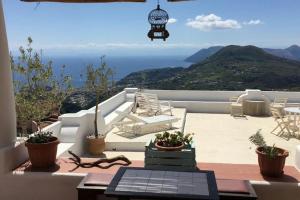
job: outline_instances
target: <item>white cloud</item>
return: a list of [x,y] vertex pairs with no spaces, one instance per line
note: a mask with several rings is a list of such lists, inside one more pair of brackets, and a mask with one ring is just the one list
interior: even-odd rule
[[168,20],[168,24],[173,24],[177,22],[177,19],[173,18],[171,18]]
[[200,15],[195,17],[195,19],[188,19],[186,25],[193,28],[203,31],[208,31],[216,29],[237,29],[241,28],[241,24],[236,20],[231,19],[227,19],[225,20],[218,16],[214,14],[210,14],[208,15]]
[[264,23],[260,20],[258,19],[254,20],[251,20],[247,22],[243,22],[244,25],[259,25]]

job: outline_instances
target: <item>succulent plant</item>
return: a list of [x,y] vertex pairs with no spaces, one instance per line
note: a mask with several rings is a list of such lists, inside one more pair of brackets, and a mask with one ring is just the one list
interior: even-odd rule
[[179,146],[183,144],[186,145],[190,145],[193,139],[192,134],[188,134],[184,135],[182,132],[178,131],[174,133],[170,133],[166,131],[162,134],[158,134],[154,135],[156,136],[155,142],[156,142],[160,145],[166,147],[175,147]]
[[47,131],[49,132],[39,131],[35,133],[31,135],[30,135],[27,141],[29,143],[34,143],[38,144],[52,142],[54,139],[53,135],[52,137],[53,132]]

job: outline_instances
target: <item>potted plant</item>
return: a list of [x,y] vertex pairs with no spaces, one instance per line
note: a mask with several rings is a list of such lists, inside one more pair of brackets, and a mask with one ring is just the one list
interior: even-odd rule
[[256,133],[249,138],[250,141],[257,146],[256,152],[258,156],[258,161],[260,169],[261,174],[266,176],[273,177],[278,177],[282,175],[286,157],[288,157],[289,153],[289,152],[281,148],[276,147],[274,143],[273,146],[267,146],[263,136],[260,132],[262,131],[260,130],[259,129]]
[[[87,147],[90,154],[95,155],[99,155],[103,153],[105,149],[105,135],[101,134],[99,134],[97,120],[98,122],[98,117],[100,98],[101,95],[108,96],[108,92],[109,90],[108,88],[110,84],[109,77],[113,77],[113,72],[111,68],[107,67],[106,63],[104,60],[104,56],[102,56],[100,65],[98,68],[94,68],[93,65],[91,65],[87,66],[87,73],[86,86],[88,89],[96,94],[95,111],[94,119],[93,123],[94,127],[94,131],[92,135],[87,136]],[[110,82],[113,84],[113,81]]]
[[158,150],[169,151],[178,151],[182,149],[187,145],[191,145],[190,144],[192,140],[193,139],[192,134],[188,134],[184,135],[182,132],[178,131],[174,133],[170,133],[166,131],[162,134],[156,134],[155,142],[155,146]]
[[25,145],[27,148],[30,160],[33,168],[48,168],[55,165],[57,150],[57,146],[59,142],[57,137],[52,136],[53,132],[44,132],[40,130],[39,131],[29,136],[29,137],[25,143]]

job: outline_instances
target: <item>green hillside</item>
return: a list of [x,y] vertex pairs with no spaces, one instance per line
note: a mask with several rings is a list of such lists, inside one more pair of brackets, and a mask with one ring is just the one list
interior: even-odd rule
[[262,49],[252,46],[235,46],[231,45],[223,48],[219,51],[202,62],[192,65],[188,68],[179,70],[170,68],[166,69],[157,69],[155,72],[151,70],[150,71],[138,72],[131,74],[126,77],[117,84],[124,87],[130,83],[130,86],[138,85],[140,81],[137,77],[141,76],[142,73],[145,78],[143,87],[158,89],[177,89],[208,90],[243,90],[249,88],[255,88],[263,90],[300,90],[300,62],[278,57],[267,53]]

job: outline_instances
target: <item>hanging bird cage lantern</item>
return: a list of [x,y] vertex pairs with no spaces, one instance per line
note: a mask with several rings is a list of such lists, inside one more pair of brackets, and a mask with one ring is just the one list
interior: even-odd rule
[[169,19],[168,13],[165,10],[161,9],[159,4],[158,2],[157,8],[151,11],[148,16],[148,20],[151,25],[151,29],[148,33],[148,37],[153,41],[153,39],[163,39],[164,41],[169,37],[169,33],[166,29],[166,25]]

